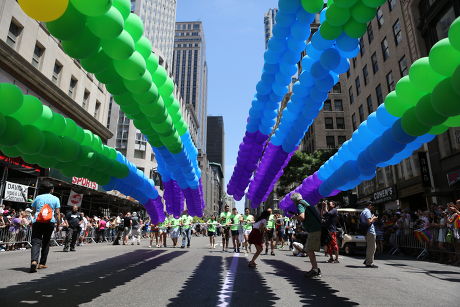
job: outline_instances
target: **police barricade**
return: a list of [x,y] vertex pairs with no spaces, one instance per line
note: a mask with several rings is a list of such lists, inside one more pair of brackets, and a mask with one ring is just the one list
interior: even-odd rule
[[0,248],[5,250],[20,249],[24,249],[27,247],[31,247],[31,235],[32,231],[30,226],[21,226],[20,228],[16,228],[10,227],[6,226],[8,227],[0,228]]

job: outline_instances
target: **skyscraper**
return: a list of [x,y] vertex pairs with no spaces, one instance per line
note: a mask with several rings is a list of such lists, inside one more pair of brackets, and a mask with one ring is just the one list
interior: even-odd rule
[[194,22],[177,22],[176,25],[174,44],[173,71],[176,85],[185,104],[191,104],[195,110],[199,125],[198,130],[197,147],[204,155],[206,151],[207,123],[207,76],[206,47],[203,26],[199,20]]
[[[176,12],[177,0],[131,0],[131,11],[140,16],[144,23],[144,35],[152,42],[153,50],[160,58],[160,62],[169,72],[172,65],[172,61],[174,45],[174,30],[176,18]],[[166,63],[161,63],[163,59]]]
[[273,28],[275,24],[275,20],[278,9],[274,8],[276,9],[269,9],[267,13],[265,14],[264,18],[265,38],[265,47],[267,50],[268,46],[268,42],[269,40],[273,35]]
[[208,126],[207,131],[207,154],[209,162],[217,163],[224,167],[225,163],[224,159],[225,151],[224,128],[224,120],[222,116],[208,116],[207,122]]

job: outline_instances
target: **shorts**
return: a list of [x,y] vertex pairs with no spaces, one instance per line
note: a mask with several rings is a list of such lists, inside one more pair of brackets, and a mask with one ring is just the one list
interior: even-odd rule
[[230,237],[230,228],[228,227],[222,227],[222,236],[227,239]]
[[261,246],[263,245],[263,236],[260,230],[255,228],[254,228],[249,235],[248,241],[250,245],[251,244]]
[[215,236],[215,232],[208,231],[208,236],[210,237],[214,237]]
[[239,235],[239,231],[237,230],[231,230],[232,237],[233,236],[238,236]]
[[128,236],[130,233],[130,228],[129,227],[125,227],[123,233],[124,236]]
[[305,246],[304,249],[307,252],[317,251],[318,252],[320,251],[321,239],[321,231],[318,231],[314,232],[310,232],[308,235],[307,241]]
[[167,233],[168,232],[167,228],[160,228],[159,231],[161,233]]
[[245,231],[244,229],[244,234],[245,236],[249,236],[252,230],[253,229],[246,229]]
[[266,234],[267,239],[269,240],[273,239],[274,235],[274,229],[267,229]]
[[172,239],[180,237],[179,236],[179,228],[172,228],[170,234],[170,235]]

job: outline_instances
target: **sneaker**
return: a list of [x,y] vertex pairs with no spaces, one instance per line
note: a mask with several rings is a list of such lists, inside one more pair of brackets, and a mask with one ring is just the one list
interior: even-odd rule
[[232,251],[235,253],[238,251],[235,249]]
[[28,272],[33,273],[37,272],[37,263],[32,263],[30,269],[31,270]]
[[313,269],[308,272],[307,272],[303,275],[307,278],[310,278],[321,277],[321,271],[319,268],[315,270]]
[[181,248],[185,248],[185,246],[181,246]]
[[268,255],[268,249],[265,250],[265,255]]
[[70,250],[71,252],[75,252],[77,250],[75,248],[71,248]]
[[140,245],[140,242],[138,242],[137,245]]
[[37,268],[38,269],[45,269],[49,267],[43,264],[39,264]]
[[[150,246],[149,244],[148,248],[152,248],[151,244]],[[157,245],[157,247],[158,247],[158,246]]]
[[274,256],[275,256],[275,254],[272,250],[271,255]]
[[69,251],[66,247],[65,249],[64,247],[63,252],[68,252]]
[[378,268],[378,266],[374,264],[370,265],[366,265],[366,268]]
[[237,252],[238,253],[240,253],[240,249],[238,247]]

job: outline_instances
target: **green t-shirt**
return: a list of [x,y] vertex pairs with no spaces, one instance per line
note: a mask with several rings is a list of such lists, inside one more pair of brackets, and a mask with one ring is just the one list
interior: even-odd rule
[[275,227],[275,218],[273,214],[269,216],[269,219],[267,223],[267,229],[274,229]]
[[211,219],[207,221],[208,227],[208,231],[211,232],[216,232],[216,225],[219,223],[215,220],[211,220]]
[[191,224],[193,220],[193,217],[192,217],[188,215],[183,215],[180,219],[182,223],[184,229],[190,229]]
[[254,220],[254,216],[249,214],[250,215],[245,215],[243,216],[244,224],[243,228],[246,230],[251,230]]
[[169,218],[166,218],[163,222],[158,225],[159,227],[160,228],[164,228],[162,229],[166,228],[169,223]]
[[177,229],[180,225],[180,220],[173,217],[173,218],[170,219],[169,222],[170,223],[172,228]]
[[240,222],[240,219],[241,215],[239,214],[233,215],[232,213],[231,218],[232,226],[229,228],[234,231],[238,230]]
[[220,221],[218,221],[222,224],[220,225],[225,225],[231,223],[231,214],[232,216],[231,212],[222,212],[220,215]]
[[301,203],[297,204],[298,209],[299,213],[305,213],[305,218],[303,222],[302,223],[305,231],[309,232],[314,232],[321,231],[321,225],[317,217],[314,216],[315,213],[311,210],[317,210],[305,201],[301,201]]

